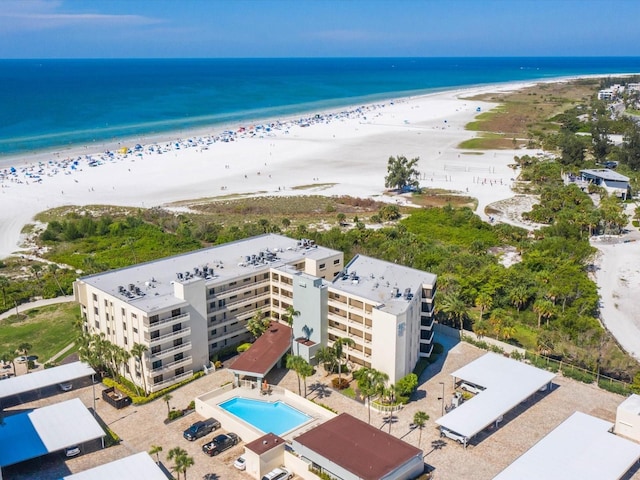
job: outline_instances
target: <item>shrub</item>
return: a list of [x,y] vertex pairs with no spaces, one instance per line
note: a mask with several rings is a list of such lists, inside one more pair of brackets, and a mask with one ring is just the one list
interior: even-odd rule
[[145,404],[158,398],[160,398],[164,395],[203,376],[204,372],[201,371],[197,372],[190,378],[166,388],[160,391],[152,393],[147,396],[139,396],[134,390],[133,392],[125,385],[110,378],[103,378],[102,383],[107,387],[115,387],[123,393],[131,398],[133,404]]
[[195,410],[195,400],[192,400],[188,405],[187,409],[190,410]]
[[240,345],[236,349],[238,353],[242,353],[246,351],[251,347],[251,343],[244,343]]
[[334,389],[341,390],[345,389],[349,386],[349,382],[347,379],[343,378],[334,378],[332,381],[332,385]]
[[170,420],[174,420],[183,416],[184,414],[185,413],[181,410],[171,410],[168,415],[168,419]]
[[592,373],[584,371],[571,367],[563,366],[562,371],[563,376],[589,384],[593,383],[595,381],[595,377]]
[[314,400],[309,400],[313,403],[327,410],[337,414],[338,412],[334,409],[329,406],[322,403],[318,402]]

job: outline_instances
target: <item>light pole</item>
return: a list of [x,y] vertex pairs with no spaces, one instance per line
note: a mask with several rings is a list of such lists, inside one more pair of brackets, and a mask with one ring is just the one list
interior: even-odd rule
[[439,383],[442,387],[442,396],[440,397],[441,403],[441,416],[444,416],[444,386],[445,388],[444,382],[439,382]]

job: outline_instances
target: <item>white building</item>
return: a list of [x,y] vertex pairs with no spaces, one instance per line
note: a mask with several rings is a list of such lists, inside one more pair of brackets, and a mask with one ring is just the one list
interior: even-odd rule
[[290,305],[301,314],[294,318],[293,329],[296,339],[296,353],[313,362],[318,347],[332,344],[337,337],[351,337],[355,346],[344,348],[348,361],[355,365],[371,366],[388,374],[392,383],[411,372],[420,356],[430,356],[436,275],[358,255],[345,269],[342,252],[318,246],[309,240],[296,240],[278,235],[268,234],[78,279],[74,284],[75,297],[80,304],[86,331],[92,334],[102,332],[107,340],[129,351],[136,342],[147,346],[142,365],[133,357],[126,367],[133,370],[135,382],[153,392],[185,379],[209,364],[210,358],[222,349],[250,340],[245,322],[257,314],[280,320]]

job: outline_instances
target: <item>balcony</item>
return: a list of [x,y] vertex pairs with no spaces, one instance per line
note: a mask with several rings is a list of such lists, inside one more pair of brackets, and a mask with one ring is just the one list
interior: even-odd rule
[[174,384],[191,377],[193,374],[193,369],[176,376],[158,383],[151,385],[150,390],[153,392],[160,390]]
[[238,294],[247,290],[253,290],[257,288],[269,286],[271,280],[267,279],[263,279],[256,282],[250,282],[244,283],[240,286],[222,291],[218,291],[212,296],[207,298],[210,299],[214,298],[219,299],[223,299],[228,298],[234,294]]
[[175,339],[180,338],[186,336],[190,334],[190,327],[186,327],[179,330],[170,332],[160,336],[152,338],[146,331],[144,337],[146,342],[151,346],[157,345],[166,341]]
[[434,317],[422,317],[421,320],[421,330],[424,330],[431,331],[435,322],[435,321]]
[[426,358],[430,357],[431,354],[433,349],[433,345],[431,344],[420,344],[420,348],[419,357],[423,357]]
[[166,371],[172,369],[192,363],[192,356],[186,356],[181,359],[161,366],[150,371],[151,374],[155,375],[168,372]]
[[171,326],[175,324],[190,320],[190,313],[184,313],[182,314],[168,318],[159,320],[155,322],[151,323],[146,316],[143,323],[150,331],[155,330],[161,327],[166,327]]
[[421,344],[426,343],[431,343],[433,339],[434,335],[434,331],[421,330],[421,335],[420,342]]
[[233,307],[237,308],[247,304],[263,301],[270,298],[270,293],[268,290],[267,292],[263,292],[256,295],[255,293],[252,294],[240,299],[236,299],[235,301],[226,303],[224,308],[229,309]]
[[153,363],[153,361],[168,357],[168,356],[187,351],[191,349],[191,342],[185,342],[185,343],[162,350],[159,352],[151,355],[150,359]]

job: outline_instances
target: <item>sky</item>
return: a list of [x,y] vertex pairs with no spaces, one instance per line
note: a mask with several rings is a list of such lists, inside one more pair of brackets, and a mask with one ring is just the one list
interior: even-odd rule
[[240,0],[0,0],[0,58],[116,58],[327,57],[568,56],[640,56],[640,0]]

